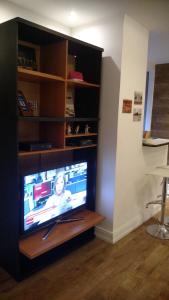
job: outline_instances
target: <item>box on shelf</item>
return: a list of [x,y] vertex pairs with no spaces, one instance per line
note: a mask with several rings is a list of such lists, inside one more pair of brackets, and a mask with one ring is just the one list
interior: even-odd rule
[[73,71],[73,70],[69,72],[69,74],[68,78],[72,80],[84,81],[83,80],[83,74],[81,72],[75,71]]

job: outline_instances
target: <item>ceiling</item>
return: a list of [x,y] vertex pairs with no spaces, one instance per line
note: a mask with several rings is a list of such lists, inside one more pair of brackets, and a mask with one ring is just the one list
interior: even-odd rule
[[[48,18],[68,27],[72,28],[86,25],[99,20],[108,18],[112,17],[117,14],[122,13],[126,13],[135,19],[142,24],[151,31],[162,32],[169,32],[169,0],[84,0],[35,0],[11,0],[9,1],[21,7],[29,10],[37,14]],[[76,12],[77,16],[76,20],[72,21],[69,17],[69,15],[72,10]]]

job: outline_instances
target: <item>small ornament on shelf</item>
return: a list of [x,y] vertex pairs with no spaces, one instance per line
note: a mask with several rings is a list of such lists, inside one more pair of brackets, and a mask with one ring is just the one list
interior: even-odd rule
[[31,70],[36,70],[37,72],[38,66],[37,68],[36,55],[36,50],[34,48],[19,44],[18,47],[18,66],[24,68]]
[[71,135],[72,133],[72,129],[70,124],[67,124],[67,126],[66,131],[67,135]]
[[66,107],[66,117],[75,117],[75,113],[74,102],[74,90],[69,88],[67,91]]
[[90,127],[87,123],[85,126],[85,134],[88,134],[89,132]]
[[31,108],[33,116],[38,116],[39,114],[39,107],[37,99],[30,99],[29,98],[28,103]]
[[75,129],[75,134],[79,134],[80,126],[78,124]]
[[24,95],[22,91],[18,90],[17,95],[17,102],[19,110],[21,116],[32,116],[33,114],[32,110]]

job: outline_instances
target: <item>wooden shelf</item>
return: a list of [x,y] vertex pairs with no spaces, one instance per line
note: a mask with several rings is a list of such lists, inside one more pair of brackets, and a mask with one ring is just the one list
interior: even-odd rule
[[83,133],[79,134],[75,134],[65,135],[65,138],[72,138],[85,137],[95,136],[99,135],[96,133],[92,133],[84,134],[86,133]]
[[65,122],[65,118],[63,117],[48,117],[32,116],[19,116],[18,119],[23,121],[38,122]]
[[86,118],[84,117],[65,117],[65,121],[68,122],[98,122],[99,120],[99,118],[96,118],[92,117],[94,118],[90,117],[91,118],[87,117]]
[[80,146],[65,146],[65,148],[64,149],[68,151],[69,150],[76,150],[86,148],[90,148],[97,147],[97,144],[90,144],[92,145]]
[[47,74],[42,72],[31,70],[26,69],[19,67],[18,68],[18,79],[22,81],[39,82],[65,82],[65,81],[62,77],[53,75],[51,74]]
[[68,117],[57,117],[41,116],[18,116],[18,119],[24,121],[47,122],[98,122],[99,120],[99,118],[84,118]]
[[34,82],[43,82],[56,81],[67,82],[68,86],[73,86],[91,88],[100,88],[100,86],[99,84],[95,84],[83,81],[74,80],[68,79],[66,80],[60,76],[58,76],[41,72],[27,69],[26,68],[18,67],[17,70],[18,70],[18,74],[19,80]]
[[44,150],[28,151],[19,151],[19,155],[20,157],[29,156],[43,154],[47,154],[54,153],[58,152],[65,151],[65,148],[64,147],[60,148],[62,147],[58,148],[60,147],[56,148],[53,148],[48,150]]
[[42,154],[47,154],[59,152],[65,151],[78,150],[76,149],[90,148],[95,147],[98,145],[96,144],[91,144],[93,145],[79,146],[69,146],[53,148],[48,150],[44,150],[28,151],[19,151],[19,157],[23,157]]
[[67,79],[67,82],[68,86],[82,87],[91,88],[100,88],[100,85],[98,84],[89,83],[89,82],[75,80]]
[[89,229],[95,226],[104,220],[104,217],[95,212],[86,210],[84,210],[74,214],[73,217],[82,217],[85,219],[79,221],[61,224],[56,225],[49,235],[47,239],[48,240],[43,240],[42,238],[47,229],[45,229],[41,230],[34,234],[24,239],[20,240],[19,244],[19,248],[20,252],[30,259],[33,259],[54,248],[75,237]]

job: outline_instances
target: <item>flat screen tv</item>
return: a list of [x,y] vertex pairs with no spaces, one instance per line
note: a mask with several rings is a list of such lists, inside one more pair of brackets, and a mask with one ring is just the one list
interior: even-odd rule
[[76,210],[80,208],[85,207],[87,196],[87,162],[81,162],[73,164],[69,165],[66,165],[62,167],[43,171],[38,173],[25,175],[22,180],[23,184],[22,208],[21,225],[21,233],[26,234],[36,230],[44,226],[47,226],[62,218],[62,219],[72,213]]

